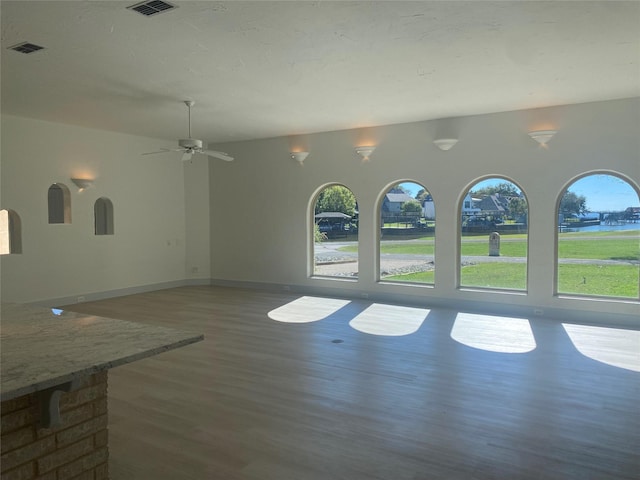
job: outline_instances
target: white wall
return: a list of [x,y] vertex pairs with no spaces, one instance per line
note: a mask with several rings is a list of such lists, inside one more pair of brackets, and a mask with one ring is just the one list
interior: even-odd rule
[[[435,305],[530,314],[534,308],[542,308],[547,315],[583,318],[595,314],[602,318],[633,318],[640,313],[637,302],[559,298],[553,296],[556,200],[569,181],[586,172],[601,170],[616,171],[640,185],[640,99],[630,99],[361,129],[224,144],[216,147],[237,157],[234,163],[215,162],[211,169],[211,274],[215,284],[262,284],[323,293],[373,297]],[[526,193],[530,208],[528,293],[524,295],[456,289],[458,270],[458,211],[461,194],[479,178],[495,175],[505,176],[516,182]],[[386,285],[376,282],[375,268],[377,244],[377,201],[387,187],[401,180],[412,180],[424,185],[433,196],[437,211],[435,287]],[[333,182],[345,184],[356,194],[360,210],[359,280],[352,282],[308,277],[312,248],[309,237],[311,199],[321,186]],[[544,150],[526,135],[531,130],[557,128],[558,133]],[[438,136],[459,138],[459,143],[451,150],[443,153],[431,141]],[[354,152],[354,145],[378,145],[369,162],[363,162]],[[290,159],[288,152],[297,148],[311,153],[302,166]]]
[[210,269],[211,262],[210,253],[210,221],[209,174],[210,162],[214,161],[202,156],[195,155],[191,161],[186,163],[184,169],[186,241],[186,277],[195,283],[208,282],[211,276]]
[[[33,302],[56,300],[75,300],[78,295],[90,299],[106,292],[122,291],[185,280],[186,242],[184,176],[182,163],[169,155],[141,156],[143,152],[154,151],[165,145],[163,141],[3,115],[2,120],[1,207],[15,210],[22,219],[22,254],[1,256],[2,301]],[[64,183],[71,191],[72,221],[70,225],[49,225],[47,214],[47,189],[54,182]],[[115,236],[95,236],[93,229],[93,207],[95,200],[104,195],[113,202],[115,217]],[[95,186],[80,193],[70,181],[70,177],[95,176]]]
[[[640,184],[640,98],[542,109],[235,143],[215,146],[237,157],[235,162],[197,160],[185,165],[171,155],[139,156],[143,152],[156,150],[165,141],[2,115],[0,207],[14,209],[22,219],[23,254],[0,257],[2,300],[24,302],[72,301],[81,295],[88,299],[176,284],[207,282],[262,286],[328,294],[360,296],[428,305],[530,314],[534,308],[543,308],[546,316],[607,319],[634,318],[640,313],[639,303],[554,297],[555,206],[558,194],[575,177],[589,171],[612,170]],[[461,194],[477,179],[494,175],[508,176],[525,190],[530,204],[529,273],[527,294],[509,294],[456,289],[458,271],[457,212]],[[436,287],[387,285],[376,282],[377,202],[388,186],[403,179],[424,184],[435,199],[438,222],[436,233]],[[309,239],[311,198],[324,184],[341,182],[353,190],[360,206],[360,269],[357,282],[310,278],[308,274],[313,249]],[[46,195],[50,183],[64,182],[72,192],[72,225],[48,225]],[[102,195],[112,199],[115,212],[115,236],[96,237],[93,233],[93,202]],[[544,150],[527,136],[527,131],[552,127],[560,131]],[[443,153],[431,143],[435,136],[455,136],[461,140],[452,150]],[[95,176],[95,187],[80,193],[68,178],[85,174]],[[353,152],[354,145],[377,144],[369,162],[364,162]],[[288,157],[294,148],[311,152],[303,166]]]

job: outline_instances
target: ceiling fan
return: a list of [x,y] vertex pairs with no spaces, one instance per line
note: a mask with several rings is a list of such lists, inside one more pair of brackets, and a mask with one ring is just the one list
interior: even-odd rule
[[225,161],[232,161],[234,158],[223,152],[212,150],[202,149],[203,144],[202,140],[191,138],[191,107],[195,105],[194,101],[188,100],[184,102],[188,108],[188,118],[189,138],[177,140],[180,148],[162,148],[161,150],[154,152],[143,153],[143,155],[149,155],[170,152],[183,152],[182,161],[189,161],[194,154],[200,154],[221,159]]

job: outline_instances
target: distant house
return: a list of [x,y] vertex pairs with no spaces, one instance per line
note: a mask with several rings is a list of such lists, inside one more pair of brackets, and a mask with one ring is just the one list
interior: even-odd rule
[[480,209],[481,215],[486,216],[504,216],[508,211],[509,198],[501,195],[498,193],[487,196],[478,201],[475,206]]
[[627,207],[624,213],[624,217],[626,220],[636,222],[640,221],[640,207]]
[[381,212],[383,216],[394,215],[400,215],[402,212],[402,205],[409,201],[415,201],[415,199],[409,195],[403,192],[399,193],[394,193],[393,191],[386,194],[383,200],[381,208]]
[[435,220],[435,205],[433,199],[431,195],[427,195],[423,201],[422,206],[422,213],[423,217],[429,220]]
[[471,197],[470,193],[467,193],[463,201],[462,208],[462,216],[470,216],[477,215],[481,213],[481,209],[476,204],[480,202],[480,199]]

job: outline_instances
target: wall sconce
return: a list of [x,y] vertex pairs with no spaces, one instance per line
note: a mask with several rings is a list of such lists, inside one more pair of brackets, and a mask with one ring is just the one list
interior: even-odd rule
[[440,149],[444,151],[447,151],[451,149],[458,141],[458,139],[450,138],[444,138],[440,139],[437,139],[432,142]]
[[371,154],[375,151],[376,147],[374,146],[361,146],[359,147],[355,147],[355,151],[358,155],[362,157],[363,160],[368,161]]
[[79,191],[81,191],[92,186],[93,184],[93,180],[91,179],[71,178],[71,180],[79,189]]
[[533,131],[528,133],[529,136],[537,142],[544,147],[558,131],[552,130],[540,130],[538,131]]
[[297,161],[302,165],[304,161],[308,156],[310,152],[291,152],[290,154],[292,159]]

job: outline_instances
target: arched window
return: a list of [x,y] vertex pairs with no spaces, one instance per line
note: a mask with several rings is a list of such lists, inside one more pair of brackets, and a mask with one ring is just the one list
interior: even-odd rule
[[493,177],[477,182],[468,189],[461,198],[459,208],[461,225],[460,238],[459,285],[463,287],[472,287],[517,290],[527,290],[528,217],[529,213],[527,198],[518,186],[506,178]]
[[639,299],[640,267],[640,203],[639,188],[614,172],[599,172],[585,175],[573,181],[562,191],[557,203],[557,272],[556,293],[560,294]]
[[356,199],[351,190],[342,185],[334,184],[322,188],[312,201],[313,211],[313,220],[311,233],[313,240],[313,276],[348,278],[357,278],[358,274],[358,209]]
[[61,183],[55,183],[50,186],[48,190],[48,224],[67,224],[71,223],[71,208],[70,193],[68,187]]
[[94,205],[95,235],[114,235],[114,222],[113,205],[109,198],[102,197],[97,199]]
[[19,215],[13,210],[4,209],[0,211],[0,254],[17,254],[22,253],[21,230],[21,221]]
[[435,209],[433,199],[424,186],[410,181],[395,183],[384,192],[379,201],[380,226],[379,247],[379,279],[383,281],[434,284],[434,257]]

